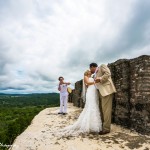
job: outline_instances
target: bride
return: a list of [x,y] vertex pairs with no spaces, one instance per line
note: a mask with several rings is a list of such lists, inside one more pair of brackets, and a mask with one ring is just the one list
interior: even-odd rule
[[[63,129],[62,130],[63,134],[68,135],[77,135],[81,133],[100,133],[98,132],[102,131],[102,124],[100,112],[99,107],[99,98],[97,90],[94,84],[94,79],[91,77],[92,73],[88,70],[84,73],[84,77],[83,84],[85,84],[86,85],[82,87],[87,87],[86,93],[85,98],[86,96],[86,101],[85,106],[78,119],[74,124],[67,127]],[[85,90],[85,89],[86,88],[82,89]]]

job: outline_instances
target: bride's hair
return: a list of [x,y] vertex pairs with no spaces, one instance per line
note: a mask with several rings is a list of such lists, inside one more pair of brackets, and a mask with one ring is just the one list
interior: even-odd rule
[[90,72],[92,71],[88,70],[84,72],[84,76],[88,76],[88,75],[92,73]]

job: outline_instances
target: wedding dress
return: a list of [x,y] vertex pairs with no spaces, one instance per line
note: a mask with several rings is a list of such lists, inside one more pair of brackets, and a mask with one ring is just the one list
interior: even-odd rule
[[[79,117],[76,122],[72,125],[65,127],[67,128],[62,129],[60,133],[64,135],[77,135],[81,133],[99,132],[102,130],[102,124],[100,112],[99,107],[99,99],[98,92],[95,86],[93,85],[89,85],[87,89],[86,96],[86,101],[85,106]],[[89,81],[92,82],[93,82],[94,79],[93,78],[89,78]]]

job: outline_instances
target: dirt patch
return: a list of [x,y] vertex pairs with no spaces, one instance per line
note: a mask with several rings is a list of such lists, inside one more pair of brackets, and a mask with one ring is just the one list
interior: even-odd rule
[[135,136],[130,135],[125,133],[119,133],[121,132],[117,133],[113,135],[112,134],[110,138],[110,136],[105,136],[107,135],[104,136],[98,137],[102,139],[102,141],[107,142],[109,140],[110,140],[114,143],[119,144],[123,143],[121,142],[124,141],[127,143],[124,145],[131,149],[137,149],[141,147],[143,147],[141,146],[145,143],[150,144],[150,138],[143,135]]

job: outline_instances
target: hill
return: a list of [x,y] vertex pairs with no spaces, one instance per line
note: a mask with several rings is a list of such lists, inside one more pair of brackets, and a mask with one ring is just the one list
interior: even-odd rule
[[55,107],[59,105],[59,94],[57,93],[50,93],[46,94],[0,94],[0,150],[4,150],[8,148],[2,146],[1,144],[3,143],[7,145],[11,145],[16,137],[26,129],[31,122],[35,115],[36,115],[41,111],[46,108],[51,107]]

